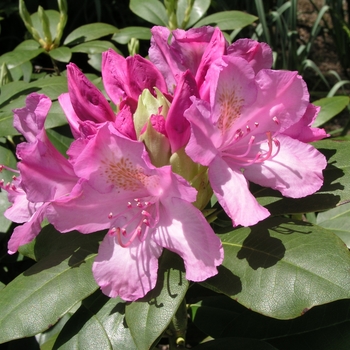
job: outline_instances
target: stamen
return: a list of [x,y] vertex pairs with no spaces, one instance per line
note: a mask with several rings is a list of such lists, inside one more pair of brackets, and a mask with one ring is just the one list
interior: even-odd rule
[[256,122],[254,123],[255,127],[258,127],[260,125],[258,124],[260,123]]
[[249,133],[251,130],[249,126],[247,124],[246,126],[246,131]]
[[279,125],[279,121],[277,117],[275,116],[271,119],[278,125]]
[[5,169],[9,171],[12,172],[19,174],[21,173],[17,170],[11,168],[5,165],[1,164],[0,165],[0,172],[4,171],[2,170]]

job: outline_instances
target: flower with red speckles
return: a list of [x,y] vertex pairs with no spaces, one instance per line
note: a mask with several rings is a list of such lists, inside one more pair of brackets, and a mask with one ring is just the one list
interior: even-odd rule
[[104,293],[111,297],[119,296],[126,300],[134,300],[142,297],[154,287],[157,279],[158,259],[165,247],[181,256],[184,260],[187,279],[194,281],[202,281],[216,274],[216,266],[220,265],[223,259],[223,252],[220,241],[200,211],[191,204],[196,198],[196,191],[184,179],[172,172],[170,165],[158,168],[150,164],[148,156],[142,143],[128,139],[119,134],[111,125],[105,124],[98,131],[75,160],[74,169],[78,176],[87,180],[82,183],[80,194],[73,199],[57,201],[50,206],[48,219],[59,231],[64,232],[76,229],[86,234],[104,228],[110,229],[100,246],[98,254],[93,265],[93,275]]
[[[224,56],[215,61],[207,72],[206,79],[202,86],[206,87],[209,102],[193,97],[193,105],[184,113],[191,125],[191,136],[185,151],[193,160],[209,168],[208,175],[211,186],[220,203],[235,225],[252,225],[269,216],[268,210],[260,205],[249,191],[248,181],[278,190],[285,196],[295,198],[307,196],[318,190],[323,183],[322,171],[326,166],[326,158],[313,147],[287,135],[300,131],[301,135],[305,135],[304,122],[300,122],[304,117],[310,102],[305,83],[296,72],[278,71],[263,69],[256,73],[249,63],[244,58]],[[290,129],[298,123],[295,130]]]

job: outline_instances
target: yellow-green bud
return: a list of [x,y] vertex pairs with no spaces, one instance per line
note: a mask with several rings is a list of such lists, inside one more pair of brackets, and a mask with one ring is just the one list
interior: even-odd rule
[[52,38],[50,28],[50,24],[49,19],[46,13],[42,7],[40,5],[38,8],[38,14],[40,21],[42,25],[44,35],[45,47],[44,47],[47,51],[50,49],[52,42]]

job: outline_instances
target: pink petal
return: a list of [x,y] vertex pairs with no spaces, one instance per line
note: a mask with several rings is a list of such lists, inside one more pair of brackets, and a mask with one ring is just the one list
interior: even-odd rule
[[248,61],[253,68],[256,74],[260,69],[270,69],[273,63],[273,58],[272,51],[268,44],[264,43],[260,43],[254,40],[248,39],[239,39],[229,46],[227,50],[227,55],[243,58]]
[[[265,187],[270,187],[279,191],[285,196],[295,198],[301,198],[316,192],[323,185],[323,177],[322,170],[326,167],[327,163],[326,158],[312,146],[283,135],[275,136],[280,144],[280,149],[277,155],[261,163],[254,164],[246,168],[244,172],[244,176],[251,181]],[[267,149],[266,142],[260,145],[262,149]]]
[[20,108],[13,110],[14,114],[14,127],[25,137],[28,142],[34,142],[44,128],[44,124],[48,113],[52,103],[50,99],[46,96],[41,94],[33,93],[28,95],[26,99],[26,107]]
[[[166,91],[166,85],[163,76],[151,62],[138,55],[130,56],[126,59],[111,49],[104,53],[103,52],[102,71],[104,85],[107,93],[115,104],[119,106],[122,100],[130,98],[136,102],[144,89],[148,89],[155,96],[154,88],[156,87],[161,91]],[[133,105],[133,103],[129,103],[129,105]]]
[[103,293],[113,298],[118,296],[127,301],[134,301],[146,295],[149,291],[155,287],[157,279],[158,263],[158,259],[162,252],[162,248],[158,246],[148,238],[142,243],[136,239],[129,248],[124,248],[119,245],[115,236],[107,234],[99,247],[99,251],[92,268],[94,277],[96,281],[100,286]]
[[316,118],[318,113],[319,113],[320,107],[317,107],[311,104],[309,104],[303,117],[296,123],[291,126],[282,133],[293,138],[306,143],[316,141],[330,136],[323,129],[311,127],[312,124]]
[[309,103],[309,95],[306,84],[301,77],[296,72],[267,70],[263,69],[258,72],[255,79],[257,84],[258,92],[255,103],[248,106],[241,112],[250,120],[253,125],[256,121],[259,125],[255,132],[277,131],[282,132],[300,120],[304,114]]
[[71,192],[69,196],[60,198],[51,203],[46,212],[46,215],[50,223],[52,223],[59,232],[68,232],[74,230],[84,233],[90,233],[109,228],[111,224],[111,221],[108,216],[111,211],[120,203],[116,201],[114,194],[108,195],[99,192],[94,189],[85,181],[81,181]]
[[125,105],[124,107],[120,109],[116,116],[115,124],[114,124],[116,129],[122,134],[127,137],[133,140],[137,139],[133,121],[133,114],[132,116],[131,110],[129,106]]
[[223,260],[223,251],[220,240],[215,234],[201,212],[190,203],[179,198],[172,198],[165,202],[162,202],[162,207],[160,211],[160,219],[159,226],[154,234],[154,239],[157,244],[180,255],[184,261],[186,272],[186,278],[193,281],[202,281],[217,274],[217,266],[221,264]]
[[191,129],[191,135],[188,143],[185,149],[186,153],[192,158],[192,160],[206,166],[209,165],[214,158],[219,153],[217,148],[221,145],[222,139],[222,135],[213,124],[211,120],[211,114],[209,105],[204,101],[197,99],[193,99],[193,105],[185,112],[185,116],[190,123]]
[[41,222],[43,221],[45,212],[46,206],[48,205],[44,204],[39,207],[28,221],[22,225],[16,227],[14,230],[8,243],[8,253],[13,254],[17,251],[19,247],[30,242],[40,233],[41,229]]
[[115,117],[114,113],[103,94],[98,90],[96,86],[91,83],[75,64],[71,63],[67,66],[68,83],[68,87],[71,103],[76,114],[82,121],[89,120],[98,123],[102,123],[106,121],[114,121]]
[[170,143],[172,152],[173,153],[187,144],[190,134],[190,124],[184,116],[184,112],[191,106],[192,102],[190,98],[192,96],[199,97],[199,95],[196,83],[193,77],[187,70],[181,77],[179,82],[175,90],[173,101],[168,112],[165,126]]
[[74,138],[76,139],[80,137],[80,124],[81,120],[77,115],[72,105],[69,93],[62,93],[58,98],[59,103],[65,114],[67,119]]
[[228,164],[222,159],[220,157],[216,157],[210,165],[209,168],[209,179],[213,190],[219,202],[225,211],[233,221],[233,225],[251,226],[264,219],[270,215],[269,211],[258,203],[255,198],[250,192],[248,187],[248,183],[245,178],[245,171],[242,175],[241,169],[230,168]]

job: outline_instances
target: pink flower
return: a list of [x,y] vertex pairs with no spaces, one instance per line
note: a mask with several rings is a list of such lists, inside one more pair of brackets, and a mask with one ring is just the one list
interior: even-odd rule
[[17,157],[21,160],[18,164],[18,168],[20,172],[20,176],[14,179],[13,184],[1,187],[9,192],[9,199],[13,204],[5,213],[6,217],[15,222],[24,222],[24,224],[15,228],[8,245],[9,253],[15,253],[19,246],[28,243],[34,239],[41,229],[41,223],[46,215],[46,211],[49,205],[60,197],[66,197],[76,184],[78,179],[75,175],[71,164],[54,147],[49,140],[44,129],[44,124],[46,117],[51,105],[51,101],[48,97],[35,93],[33,93],[26,98],[26,107],[14,110],[14,127],[25,137],[28,142],[23,142],[17,146]]
[[255,72],[265,68],[271,68],[273,60],[272,51],[267,44],[258,42],[250,39],[241,39],[230,45],[226,40],[223,34],[218,27],[214,28],[209,26],[197,28],[193,28],[186,31],[181,29],[177,29],[171,32],[167,28],[156,26],[151,29],[152,34],[151,43],[149,54],[150,59],[154,64],[162,73],[166,80],[169,91],[173,91],[180,79],[181,74],[189,70],[196,82],[199,90],[200,90],[208,70],[212,63],[217,59],[225,55],[244,58],[253,68]]
[[172,172],[169,166],[156,168],[150,164],[147,153],[142,143],[125,138],[116,131],[111,124],[106,124],[101,127],[74,161],[75,173],[84,180],[81,184],[81,192],[75,197],[68,200],[57,201],[50,206],[48,217],[59,231],[64,232],[76,229],[87,234],[105,228],[110,228],[101,245],[93,266],[94,277],[104,293],[111,297],[119,296],[125,300],[135,300],[143,296],[154,287],[157,279],[158,260],[164,247],[178,254],[184,259],[187,279],[194,281],[202,281],[216,274],[216,267],[222,262],[223,254],[220,240],[214,233],[200,211],[191,204],[196,198],[196,191],[183,179]]
[[[325,157],[314,148],[288,135],[292,127],[298,123],[310,112],[309,97],[305,83],[295,72],[277,71],[262,69],[256,73],[248,60],[237,57],[224,56],[214,62],[208,71],[202,87],[206,89],[209,102],[193,98],[193,105],[184,113],[191,125],[191,136],[185,151],[194,161],[209,167],[209,180],[213,190],[225,211],[232,219],[234,225],[252,225],[268,216],[268,210],[258,204],[253,195],[249,192],[248,181],[278,190],[285,196],[295,198],[304,197],[317,191],[323,183],[322,171],[326,165]],[[301,126],[297,126],[297,130],[304,136]]]

